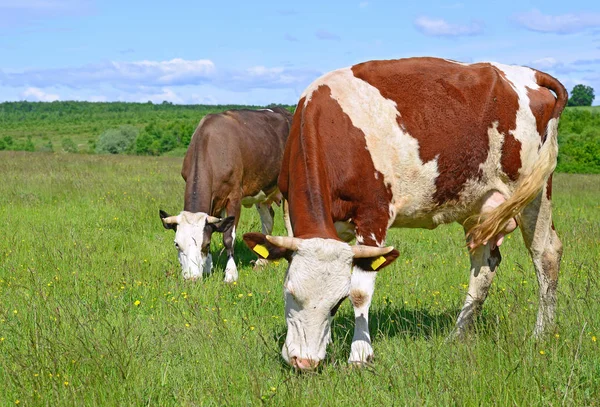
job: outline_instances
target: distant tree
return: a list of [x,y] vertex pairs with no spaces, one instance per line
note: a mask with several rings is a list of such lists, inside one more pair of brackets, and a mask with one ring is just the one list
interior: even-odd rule
[[53,144],[51,140],[48,140],[46,144],[42,145],[42,146],[39,151],[44,152],[52,152],[54,151]]
[[129,125],[123,125],[117,128],[109,129],[102,133],[98,139],[96,146],[96,152],[102,154],[119,154],[131,152],[139,132],[139,131],[136,127]]
[[10,136],[4,136],[4,137],[0,139],[0,150],[11,150],[14,142],[12,137]]
[[65,137],[61,140],[61,144],[63,151],[70,153],[76,153],[78,152],[78,148],[74,141],[70,138],[69,137]]
[[595,97],[593,88],[589,86],[578,84],[573,89],[571,93],[571,97],[568,101],[568,106],[591,106],[592,103]]

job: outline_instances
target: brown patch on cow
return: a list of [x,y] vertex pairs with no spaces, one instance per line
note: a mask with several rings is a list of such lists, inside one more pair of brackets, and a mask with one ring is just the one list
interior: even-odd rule
[[546,135],[546,131],[548,123],[551,118],[554,106],[556,101],[555,98],[547,88],[541,88],[534,90],[527,88],[527,93],[530,100],[530,104],[529,106],[536,120],[536,128],[542,140],[545,141]]
[[559,266],[560,258],[560,254],[553,251],[546,250],[542,255],[541,261],[541,265],[543,270],[543,274],[548,278],[549,286],[552,288],[556,289],[558,282]]
[[384,97],[394,101],[400,114],[397,119],[399,126],[419,141],[419,153],[422,161],[427,162],[438,158],[438,176],[436,180],[436,191],[433,197],[434,201],[439,204],[457,200],[467,180],[478,179],[483,175],[480,166],[488,158],[489,142],[488,130],[497,123],[497,130],[505,136],[502,157],[502,167],[510,178],[518,176],[520,143],[508,133],[516,128],[516,113],[518,109],[518,96],[504,79],[498,69],[489,64],[463,65],[432,58],[412,58],[410,59],[366,62],[352,67],[354,75],[377,88]]
[[351,289],[350,292],[350,298],[352,303],[355,308],[361,308],[367,302],[369,298],[368,294],[361,290],[357,289]]
[[[536,81],[539,86],[552,90],[556,94],[556,99],[550,103],[553,107],[550,118],[554,118],[558,119],[565,107],[568,101],[568,93],[564,87],[557,79],[550,75],[544,72],[536,71],[535,76]],[[550,102],[550,99],[547,100]]]
[[279,178],[279,188],[290,202],[290,215],[295,236],[307,238],[314,237],[326,237],[338,239],[334,222],[352,220],[356,227],[356,234],[364,237],[367,244],[375,244],[370,235],[374,235],[376,240],[383,241],[385,237],[389,215],[389,204],[393,196],[389,187],[385,185],[381,174],[375,179],[376,172],[371,156],[366,147],[365,135],[362,130],[354,126],[350,118],[342,109],[338,102],[331,98],[331,89],[323,84],[312,93],[310,102],[304,107],[304,98],[298,105],[284,156],[283,168]]

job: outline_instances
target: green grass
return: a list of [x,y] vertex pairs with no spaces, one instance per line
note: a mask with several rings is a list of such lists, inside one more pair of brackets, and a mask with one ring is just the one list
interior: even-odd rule
[[[371,312],[371,330],[376,361],[373,369],[351,369],[346,366],[352,336],[353,312],[347,301],[334,319],[333,338],[325,365],[318,374],[296,374],[279,356],[286,329],[283,314],[282,282],[285,262],[254,272],[249,261],[255,257],[238,241],[239,283],[229,286],[222,283],[225,258],[220,240],[214,237],[215,274],[196,284],[182,281],[170,230],[164,230],[158,218],[158,208],[175,213],[183,207],[183,182],[179,175],[181,159],[0,152],[0,405],[100,405],[284,405],[499,405],[600,405],[600,339],[600,252],[600,176],[556,174],[554,186],[555,224],[565,248],[560,279],[557,330],[538,343],[530,338],[537,310],[537,283],[531,262],[517,231],[503,243],[503,261],[473,335],[463,342],[446,342],[465,296],[469,265],[460,226],[441,227],[436,230],[393,230],[388,241],[401,251],[401,258],[380,273]],[[255,210],[244,210],[240,232],[260,230],[259,217]],[[276,218],[277,233],[283,233],[281,217]]]

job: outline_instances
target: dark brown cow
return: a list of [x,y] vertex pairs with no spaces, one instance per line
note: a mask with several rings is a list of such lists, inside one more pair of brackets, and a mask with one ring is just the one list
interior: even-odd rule
[[[539,335],[553,322],[558,272],[562,246],[551,224],[550,177],[556,165],[558,119],[567,101],[567,94],[563,86],[551,76],[529,68],[489,63],[467,64],[432,58],[412,58],[399,60],[371,61],[329,73],[315,81],[304,93],[297,107],[279,178],[279,188],[290,203],[291,222],[296,238],[268,237],[255,233],[243,236],[247,244],[270,259],[284,256],[290,260],[285,282],[286,317],[289,329],[282,354],[288,362],[301,369],[314,368],[325,355],[326,345],[330,338],[330,320],[339,302],[349,295],[355,310],[356,324],[349,363],[369,362],[373,355],[368,326],[368,312],[373,294],[376,272],[389,264],[400,254],[390,247],[383,248],[389,227],[416,227],[432,229],[443,223],[458,222],[464,226],[470,244],[471,274],[468,296],[457,321],[456,332],[461,335],[471,322],[475,311],[483,304],[496,269],[501,260],[499,248],[505,234],[515,229],[517,218],[537,272],[540,289],[540,302],[535,334]],[[351,246],[341,240],[350,240],[354,235],[360,246]]]
[[[277,187],[277,180],[285,145],[289,132],[292,116],[287,110],[280,108],[257,110],[232,110],[205,116],[196,128],[185,157],[181,174],[186,182],[184,211],[175,217],[160,210],[160,216],[164,226],[176,230],[175,240],[184,279],[195,279],[211,271],[212,259],[209,251],[211,236],[214,231],[222,232],[228,260],[225,272],[225,282],[237,281],[238,275],[234,257],[235,230],[238,222],[242,205],[249,207],[255,203],[260,215],[263,233],[270,234],[273,227],[273,211],[270,204],[281,202],[281,195]],[[221,219],[226,213],[230,217]]]

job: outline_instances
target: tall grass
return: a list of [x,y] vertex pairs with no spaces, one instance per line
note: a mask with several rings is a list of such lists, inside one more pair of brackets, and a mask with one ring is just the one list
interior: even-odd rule
[[[318,374],[298,374],[284,364],[279,355],[286,329],[283,314],[282,283],[285,261],[254,271],[250,263],[254,257],[239,240],[235,249],[241,277],[235,286],[222,283],[225,258],[219,237],[213,237],[212,250],[216,262],[215,273],[199,283],[182,282],[171,231],[164,230],[158,218],[158,208],[177,213],[183,206],[183,182],[179,175],[181,158],[112,157],[1,152],[0,165],[0,405],[102,405],[311,405],[600,405],[600,248],[600,177],[556,174],[554,186],[555,225],[565,246],[559,287],[558,328],[542,341],[531,340],[537,308],[537,285],[533,267],[517,230],[502,245],[503,261],[473,334],[463,342],[446,341],[465,296],[468,279],[468,259],[460,226],[441,227],[434,231],[393,230],[388,241],[401,251],[400,259],[380,273],[371,312],[371,329],[376,357],[374,368],[352,369],[347,366],[353,325],[353,311],[347,301],[337,314],[326,364]],[[254,210],[244,210],[239,233],[260,230],[259,216]],[[276,218],[276,232],[283,233],[281,218]]]

